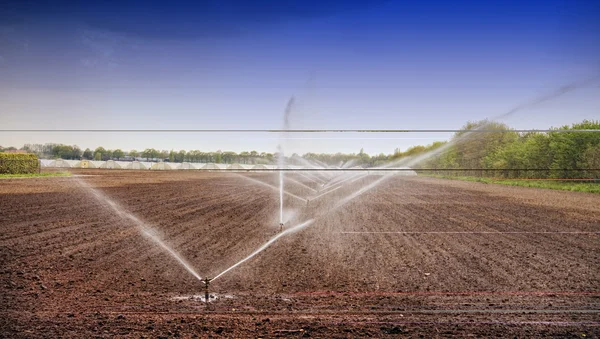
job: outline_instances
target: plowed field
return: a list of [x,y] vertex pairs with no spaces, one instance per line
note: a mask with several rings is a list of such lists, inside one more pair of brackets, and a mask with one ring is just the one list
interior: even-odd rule
[[[115,205],[141,220],[203,276],[214,277],[250,254],[279,233],[279,201],[277,173],[235,173],[164,171],[79,170],[73,176],[0,180],[0,337],[169,337],[330,337],[447,336],[600,336],[600,195],[452,181],[420,177],[347,174],[336,179],[325,173],[286,173],[284,209],[286,229],[313,218],[313,224],[279,238],[271,246],[209,284],[212,301],[207,305],[193,295],[203,295],[204,286],[126,217],[116,212]],[[92,194],[89,185],[109,199],[110,203]],[[380,184],[370,189],[363,189],[380,180]]]

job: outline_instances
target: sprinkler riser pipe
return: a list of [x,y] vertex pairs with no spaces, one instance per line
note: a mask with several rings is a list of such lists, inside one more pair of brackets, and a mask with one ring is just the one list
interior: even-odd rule
[[208,308],[209,297],[210,299],[209,290],[209,285],[212,279],[211,279],[207,277],[206,278],[201,281],[203,281],[205,285],[204,284],[205,294],[205,302]]

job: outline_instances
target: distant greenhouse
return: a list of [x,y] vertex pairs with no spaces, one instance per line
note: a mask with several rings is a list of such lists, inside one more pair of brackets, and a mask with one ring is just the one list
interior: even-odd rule
[[152,170],[170,170],[174,169],[167,163],[163,162],[159,162],[154,164],[149,168]]
[[[81,160],[41,159],[41,166],[44,168],[79,168],[102,169],[146,170],[194,170],[217,171],[248,171],[275,170],[279,169],[276,165],[256,164],[255,165],[234,163],[230,164],[204,163],[195,163],[185,162],[181,163],[159,162],[135,161],[117,161],[111,160],[103,161]],[[371,174],[380,174],[382,175],[392,173],[400,175],[417,175],[417,173],[410,168],[404,167],[378,167],[380,168],[363,169]],[[301,170],[308,167],[293,165],[285,165],[284,168],[288,170]],[[355,166],[347,169],[352,170],[362,169],[362,167]],[[341,167],[339,170],[344,171]]]

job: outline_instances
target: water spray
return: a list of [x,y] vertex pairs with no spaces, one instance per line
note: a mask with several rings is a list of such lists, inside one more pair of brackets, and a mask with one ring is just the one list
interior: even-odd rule
[[314,222],[314,219],[310,219],[298,225],[289,228],[275,236],[256,250],[246,257],[212,278],[211,281],[213,281],[217,279],[225,274],[253,257],[264,250],[280,238],[284,236],[295,232],[310,225]]
[[[308,173],[305,175],[300,172],[296,172],[300,175],[321,185],[324,185],[326,181],[319,176],[323,174],[319,171],[315,171],[317,172]],[[294,156],[296,157],[292,158],[299,162],[303,165],[311,169],[320,170],[318,169],[323,169],[326,167],[318,166],[317,166],[306,159],[303,158],[299,156]],[[310,174],[310,177],[306,176]]]
[[[234,174],[241,177],[253,182],[270,188],[278,191],[281,189],[280,188],[267,183],[247,176],[240,174],[236,173],[232,173]],[[287,195],[303,202],[306,202],[306,199],[303,198],[293,194],[287,191],[283,190],[283,194]]]
[[[209,285],[212,281],[217,279],[253,257],[264,250],[280,238],[310,225],[324,216],[340,208],[356,198],[376,187],[389,178],[394,172],[387,173],[364,187],[337,202],[334,207],[328,210],[323,214],[283,231],[283,193],[287,194],[301,200],[305,200],[307,207],[310,200],[301,198],[283,190],[283,171],[280,171],[280,185],[279,189],[280,193],[280,232],[256,250],[246,257],[220,273],[210,280],[210,278],[198,279],[205,283],[205,299],[208,305],[209,296]],[[504,118],[513,114],[518,111],[552,99],[589,83],[590,79],[588,81],[564,87],[550,94],[523,105],[518,106],[512,110],[498,117],[499,118]],[[322,183],[322,189],[326,186],[334,186],[335,183],[340,186],[323,193],[321,196],[332,192],[341,187],[365,177],[365,175],[359,175],[348,178],[334,178],[326,184]],[[411,166],[433,155],[438,154],[454,142],[449,143],[431,152],[427,152],[424,156],[420,156],[409,159],[402,159],[399,161],[393,162],[383,167],[388,167],[408,161]],[[294,99],[291,98],[286,109],[286,113],[284,117],[284,130],[287,129],[289,115]],[[261,181],[243,176],[242,177],[273,188],[277,188]],[[280,147],[280,161],[283,162],[283,153]],[[331,173],[325,173],[325,174],[331,178]],[[283,168],[282,163],[279,168]]]
[[113,210],[120,218],[128,220],[133,223],[141,234],[161,248],[174,259],[186,270],[198,280],[202,281],[201,277],[183,257],[159,238],[154,229],[134,215],[126,210],[99,190],[92,187],[90,185],[79,178],[74,180],[82,187],[87,189],[92,195],[95,198],[102,204],[110,206]]
[[[317,192],[318,191],[309,186],[293,178],[288,175],[286,178],[287,178],[287,180],[297,184],[298,185],[303,187],[313,192]],[[295,171],[294,173],[296,173]]]
[[[315,183],[320,186],[323,185],[323,182],[317,177],[310,177],[300,172],[294,172],[297,174]],[[312,174],[310,175],[312,176]]]
[[[280,217],[280,233],[283,229],[283,206],[284,184],[284,176],[283,169],[285,165],[285,158],[283,146],[283,139],[278,146],[279,155],[278,159],[279,173],[279,183]],[[295,98],[293,95],[289,100],[284,111],[283,128],[284,131],[289,129],[289,118],[294,107],[295,102]],[[285,137],[285,132],[279,137]]]
[[352,200],[377,186],[386,179],[390,177],[390,174],[386,174],[374,182],[362,188],[358,191],[337,203],[334,207],[330,209],[326,212],[314,218],[297,225],[289,228],[282,232],[281,232],[272,238],[256,250],[246,257],[220,273],[209,281],[213,281],[219,278],[264,250],[280,238],[284,236],[295,232],[309,226],[324,216],[340,208]]
[[312,199],[314,200],[318,199],[323,196],[335,191],[341,188],[342,188],[343,185],[342,185],[327,191],[316,196],[313,196]]
[[[280,226],[284,225],[283,224],[283,196],[284,192],[283,176],[283,171],[280,170],[279,173],[279,177],[280,185],[279,190],[280,210]],[[283,152],[281,152],[279,156],[283,158]],[[283,159],[279,162],[283,163]]]
[[562,96],[568,93],[591,84],[599,79],[600,79],[600,75],[595,75],[595,76],[563,86],[547,94],[537,97],[530,101],[518,105],[506,112],[486,120],[487,122],[472,130],[467,131],[463,134],[451,140],[440,147],[425,153],[412,157],[400,159],[390,163],[383,167],[387,167],[400,165],[408,167],[414,166],[428,159],[446,152],[452,147],[458,143],[468,139],[472,133],[485,130],[492,122],[510,117],[516,113],[534,107],[538,105]]

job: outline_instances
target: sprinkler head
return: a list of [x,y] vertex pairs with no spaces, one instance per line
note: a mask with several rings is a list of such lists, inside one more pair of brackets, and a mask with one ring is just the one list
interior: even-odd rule
[[281,232],[283,229],[284,225],[285,224],[281,223],[278,225],[280,226],[279,231]]
[[205,284],[205,299],[206,305],[208,305],[209,297],[210,299],[209,290],[209,285],[212,279],[207,277],[206,278],[202,280]]

